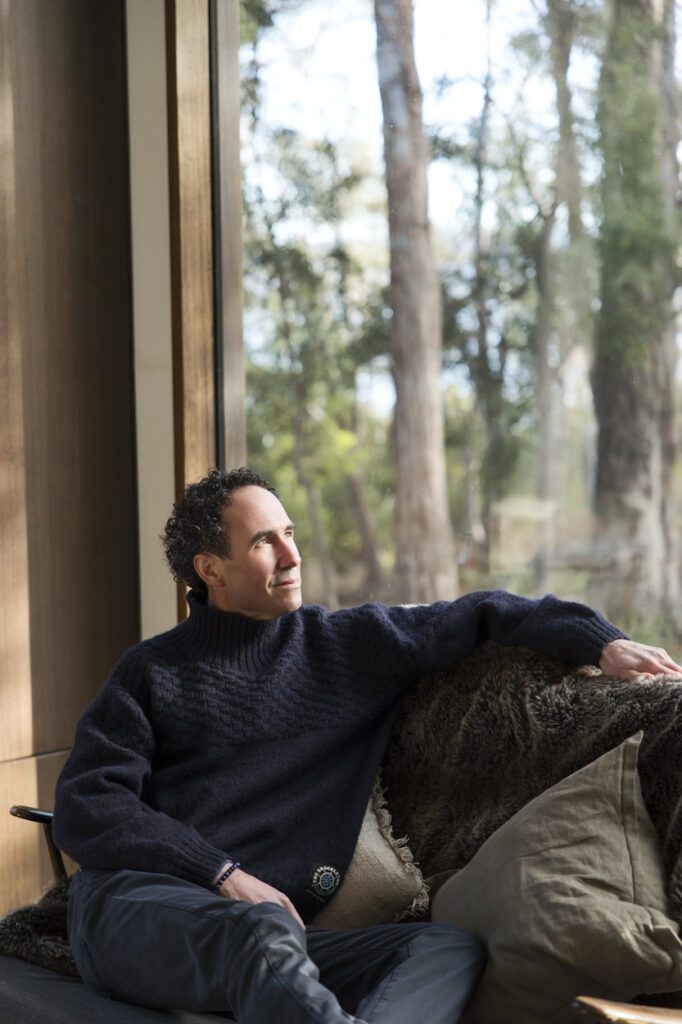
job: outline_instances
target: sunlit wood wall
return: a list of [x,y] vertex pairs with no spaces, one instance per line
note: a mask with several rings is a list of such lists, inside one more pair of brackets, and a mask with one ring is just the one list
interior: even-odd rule
[[[136,437],[133,324],[165,323],[159,303],[166,303],[172,338],[174,493],[220,461],[234,466],[245,460],[243,355],[241,333],[241,257],[239,159],[239,0],[146,0],[149,30],[163,36],[166,75],[168,146],[166,167],[168,188],[169,290],[150,288],[144,246],[132,246],[129,137],[136,145],[133,169],[144,162],[144,133],[129,128],[130,103],[139,102],[146,69],[138,64],[127,93],[126,53],[126,0],[0,0],[0,539],[4,572],[0,601],[0,912],[36,898],[51,878],[38,827],[8,816],[13,802],[52,808],[54,783],[71,745],[76,722],[122,652],[140,637],[137,479],[146,485],[145,465],[155,454]],[[137,347],[137,374],[149,369],[149,348]],[[162,378],[149,372],[139,386],[138,409],[151,380]]]
[[52,806],[54,781],[71,742],[76,719],[102,683],[118,655],[138,638],[137,550],[124,5],[117,0],[0,0],[0,521],[3,575],[0,603],[0,910],[37,897],[50,872],[41,858],[39,828],[8,816],[12,802]]

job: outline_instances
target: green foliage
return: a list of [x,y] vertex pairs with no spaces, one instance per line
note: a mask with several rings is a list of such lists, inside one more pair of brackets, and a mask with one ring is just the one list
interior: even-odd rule
[[301,6],[306,0],[240,0],[240,37],[242,45],[246,44],[253,45],[260,32],[274,27],[277,14]]
[[513,50],[526,65],[533,68],[541,64],[546,60],[547,40],[544,33],[535,28],[529,28],[515,34],[511,42]]
[[465,146],[450,135],[441,130],[430,133],[428,139],[431,160],[436,161],[441,160],[445,161],[458,160],[466,156],[467,151]]
[[240,7],[240,34],[241,42],[253,44],[260,29],[273,27],[273,5],[272,0],[241,0]]

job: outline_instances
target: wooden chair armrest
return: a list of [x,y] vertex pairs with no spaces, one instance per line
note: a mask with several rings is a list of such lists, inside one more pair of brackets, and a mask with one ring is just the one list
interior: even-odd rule
[[593,1020],[617,1022],[621,1024],[671,1024],[675,1022],[682,1024],[682,1010],[659,1008],[626,1003],[621,1003],[589,997],[578,997],[574,1002],[574,1006],[587,1012]]
[[61,852],[53,841],[52,830],[53,812],[21,805],[15,805],[10,808],[10,815],[37,823],[42,826],[54,877],[57,882],[66,880],[68,876]]
[[15,805],[10,808],[10,815],[35,822],[43,825],[48,824],[52,825],[53,816],[53,812],[22,805]]

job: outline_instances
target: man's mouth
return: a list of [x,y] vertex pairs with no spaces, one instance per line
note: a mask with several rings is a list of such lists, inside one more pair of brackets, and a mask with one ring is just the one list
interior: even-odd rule
[[300,584],[300,580],[297,578],[288,578],[286,579],[278,580],[273,583],[273,587],[282,587],[297,586]]

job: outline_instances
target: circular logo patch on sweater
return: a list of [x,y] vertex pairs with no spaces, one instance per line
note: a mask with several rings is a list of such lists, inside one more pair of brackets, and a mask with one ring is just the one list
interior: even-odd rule
[[319,866],[314,873],[312,883],[312,890],[319,898],[328,899],[335,893],[339,886],[341,879],[339,871],[335,868],[331,866]]

